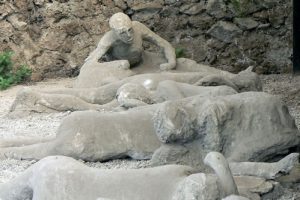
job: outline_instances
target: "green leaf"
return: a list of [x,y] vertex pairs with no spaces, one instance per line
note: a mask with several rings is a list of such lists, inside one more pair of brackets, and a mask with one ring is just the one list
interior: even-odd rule
[[2,90],[6,89],[12,85],[15,84],[20,83],[24,81],[29,77],[30,77],[32,72],[30,68],[29,67],[25,65],[21,65],[14,73],[13,70],[13,63],[11,59],[13,52],[9,52],[11,51],[7,52],[4,52],[0,54],[0,90]]

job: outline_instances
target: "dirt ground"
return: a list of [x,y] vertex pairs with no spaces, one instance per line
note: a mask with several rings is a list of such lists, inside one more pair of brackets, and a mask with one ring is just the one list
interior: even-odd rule
[[[56,89],[64,87],[72,87],[72,83],[75,79],[68,78],[63,79],[52,79],[41,82],[34,83],[30,83],[27,85],[21,85],[12,87],[4,91],[0,91],[0,140],[2,139],[24,137],[54,137],[57,128],[63,118],[70,114],[70,112],[45,114],[35,113],[18,118],[11,117],[6,115],[18,91],[24,86],[39,90],[43,90]],[[263,91],[276,95],[279,95],[289,108],[291,115],[295,117],[296,123],[300,130],[300,76],[295,76],[288,74],[282,75],[267,75],[261,76],[263,83]],[[6,182],[12,179],[31,165],[37,161],[21,161],[10,159],[0,161],[0,183]],[[106,168],[140,168],[149,166],[149,161],[117,160],[103,163],[98,162],[96,163],[85,163],[91,167]],[[290,193],[279,199],[300,199],[300,195],[296,190],[300,190],[299,185],[294,185],[289,187]]]

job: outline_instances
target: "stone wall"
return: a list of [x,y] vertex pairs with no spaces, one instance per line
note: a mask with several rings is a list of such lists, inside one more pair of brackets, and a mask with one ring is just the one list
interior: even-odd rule
[[[85,58],[95,47],[104,32],[108,30],[108,19],[113,13],[122,11],[131,16],[133,20],[141,21],[171,43],[179,50],[184,50],[185,56],[202,63],[206,63],[233,72],[237,72],[253,64],[258,73],[275,73],[291,71],[292,41],[292,5],[291,0],[165,0],[42,0],[0,0],[0,39],[1,43],[0,50],[14,50],[16,62],[29,65],[33,70],[32,80],[38,80],[48,77],[67,76],[76,75]],[[151,48],[150,44],[145,44],[145,48]]]

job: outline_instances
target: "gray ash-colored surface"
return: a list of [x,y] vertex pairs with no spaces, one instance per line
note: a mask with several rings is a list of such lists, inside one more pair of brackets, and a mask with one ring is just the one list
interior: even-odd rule
[[268,93],[281,96],[282,99],[285,104],[288,105],[289,110],[291,115],[296,118],[295,119],[299,130],[300,128],[300,76],[294,76],[290,74],[284,74],[280,75],[273,75],[261,76],[261,78],[263,82],[263,90]]
[[[5,91],[0,91],[0,138],[10,138],[22,136],[24,137],[29,136],[37,136],[41,137],[54,135],[55,131],[59,124],[61,119],[69,113],[40,114],[36,114],[18,119],[18,120],[5,117],[7,111],[14,98],[16,93],[22,86],[17,86]],[[300,128],[300,108],[299,93],[292,92],[300,89],[300,76],[292,77],[294,76],[286,74],[284,75],[275,75],[261,76],[264,83],[264,91],[273,94],[281,96],[283,100],[288,106],[291,114],[295,117],[298,128]],[[0,182],[7,182],[29,167],[34,162],[6,159],[8,160],[0,161]],[[90,166],[109,169],[116,168],[135,168],[148,167],[150,163],[149,161],[136,161],[123,159],[125,160],[116,160],[104,163],[96,162],[84,163]],[[32,86],[34,88],[45,89],[69,86],[72,80],[68,79],[61,80],[51,80],[46,82],[38,83]],[[300,199],[299,189],[299,185],[295,184],[285,186],[285,195],[279,198],[282,199]]]

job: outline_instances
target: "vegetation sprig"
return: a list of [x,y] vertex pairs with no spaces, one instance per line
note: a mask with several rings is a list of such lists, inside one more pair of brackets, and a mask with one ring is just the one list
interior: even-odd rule
[[6,52],[0,53],[0,90],[4,90],[11,86],[12,85],[21,83],[28,79],[31,75],[32,72],[30,68],[26,65],[21,65],[15,69],[14,69],[13,65],[14,65],[11,58],[13,54],[13,52],[9,51],[10,52]]

